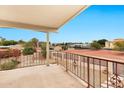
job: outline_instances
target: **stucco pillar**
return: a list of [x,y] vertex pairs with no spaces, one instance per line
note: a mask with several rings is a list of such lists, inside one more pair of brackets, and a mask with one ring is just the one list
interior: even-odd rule
[[47,32],[46,35],[46,42],[47,40],[46,45],[46,65],[49,66],[49,32]]

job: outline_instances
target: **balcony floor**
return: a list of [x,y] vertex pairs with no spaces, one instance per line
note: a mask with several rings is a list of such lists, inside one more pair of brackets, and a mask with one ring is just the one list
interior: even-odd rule
[[48,67],[44,65],[29,67],[21,68],[12,70],[4,71],[0,71],[0,87],[7,87],[24,88],[32,88],[30,87],[37,88],[82,88],[83,86],[80,82],[73,77],[71,76],[67,73],[59,66],[58,67],[55,63],[54,65],[51,65]]

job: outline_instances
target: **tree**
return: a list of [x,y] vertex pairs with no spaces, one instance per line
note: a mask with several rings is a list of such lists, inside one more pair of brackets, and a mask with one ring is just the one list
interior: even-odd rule
[[124,51],[124,41],[118,41],[120,42],[116,42],[114,43],[115,47],[114,48],[115,50]]
[[24,44],[26,42],[22,40],[19,40],[18,43],[20,44]]
[[42,42],[41,44],[41,48],[42,50],[46,50],[46,42]]
[[1,37],[1,42],[3,42],[7,39]]
[[32,38],[31,41],[32,44],[35,48],[38,47],[38,41],[40,41],[36,38]]
[[14,40],[7,40],[4,38],[0,37],[0,45],[7,46],[12,45],[16,45],[18,42]]
[[69,49],[68,48],[68,46],[66,45],[62,45],[62,49],[65,50]]
[[30,42],[26,42],[24,45],[25,48],[34,48],[31,42],[29,41]]
[[98,42],[94,41],[91,43],[91,49],[97,50],[102,48],[102,47]]
[[42,42],[41,45],[41,52],[44,58],[46,58],[46,42]]
[[52,45],[53,46],[55,46],[54,42]]
[[0,40],[0,46],[2,46],[2,42]]
[[39,39],[33,38],[32,39],[24,44],[24,48],[25,47],[36,49],[37,48],[38,40]]
[[105,46],[105,42],[109,40],[103,39],[99,40],[96,42],[99,43],[103,48]]
[[11,40],[4,40],[3,42],[2,40],[2,45],[7,46],[12,45],[16,45],[17,43],[17,41]]

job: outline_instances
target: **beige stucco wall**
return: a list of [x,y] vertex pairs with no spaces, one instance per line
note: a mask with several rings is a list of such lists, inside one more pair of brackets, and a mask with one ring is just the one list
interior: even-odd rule
[[106,41],[108,42],[105,42],[105,48],[112,48],[110,49],[114,48],[114,43],[110,41]]

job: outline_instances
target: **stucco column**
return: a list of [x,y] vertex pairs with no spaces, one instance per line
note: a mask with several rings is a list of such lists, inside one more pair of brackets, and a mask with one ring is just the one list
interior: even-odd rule
[[49,32],[47,32],[46,35],[46,42],[47,40],[46,45],[46,65],[49,66]]

